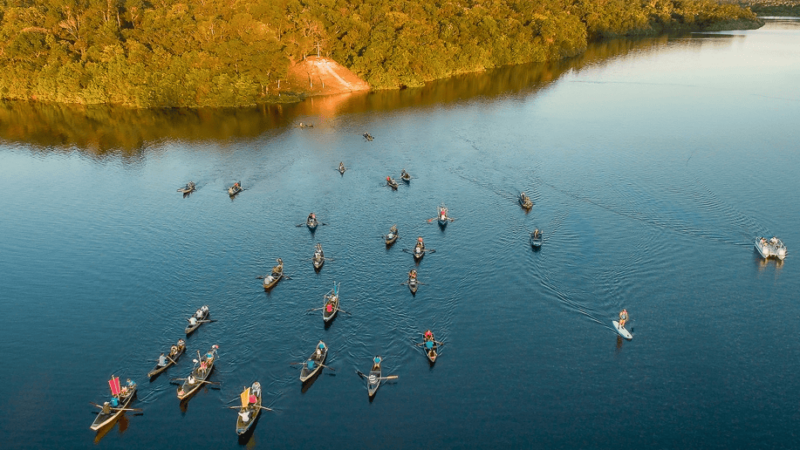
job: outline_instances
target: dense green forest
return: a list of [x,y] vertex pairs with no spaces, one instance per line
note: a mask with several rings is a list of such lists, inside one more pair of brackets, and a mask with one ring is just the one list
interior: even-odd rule
[[726,3],[737,3],[739,6],[750,9],[759,16],[800,17],[800,0],[720,0]]
[[0,98],[88,104],[110,103],[138,107],[240,106],[299,99],[303,92],[290,92],[280,85],[292,63],[312,54],[327,56],[344,65],[378,89],[420,85],[434,79],[511,64],[560,59],[581,53],[590,41],[607,37],[661,33],[665,31],[756,27],[760,25],[753,12],[728,3],[723,5],[705,0],[191,0],[0,0]]

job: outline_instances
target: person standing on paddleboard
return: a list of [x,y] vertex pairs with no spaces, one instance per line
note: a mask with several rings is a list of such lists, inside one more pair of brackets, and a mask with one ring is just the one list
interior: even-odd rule
[[628,319],[628,314],[626,309],[623,309],[619,314],[619,326],[620,328],[624,328],[624,326]]

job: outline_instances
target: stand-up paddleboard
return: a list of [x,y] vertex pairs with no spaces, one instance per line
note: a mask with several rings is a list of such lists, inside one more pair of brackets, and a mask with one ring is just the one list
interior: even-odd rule
[[633,336],[623,327],[620,327],[618,321],[612,321],[613,324],[617,332],[624,338],[631,341]]

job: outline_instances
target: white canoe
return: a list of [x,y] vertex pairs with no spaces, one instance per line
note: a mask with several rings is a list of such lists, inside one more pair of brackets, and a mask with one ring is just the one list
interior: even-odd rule
[[628,340],[631,340],[633,336],[624,327],[620,327],[618,321],[611,321],[614,326],[617,332],[624,338]]

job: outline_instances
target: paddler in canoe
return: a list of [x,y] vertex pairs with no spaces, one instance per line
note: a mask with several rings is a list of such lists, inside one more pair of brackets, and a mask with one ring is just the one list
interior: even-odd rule
[[424,333],[423,338],[423,344],[426,355],[431,363],[435,363],[438,356],[438,347],[441,343],[435,340],[434,335],[430,329]]
[[102,406],[95,403],[91,404],[101,409],[91,426],[91,430],[96,431],[113,422],[122,412],[127,410],[136,411],[142,411],[139,409],[133,409],[128,407],[136,392],[137,387],[136,383],[127,378],[126,385],[120,385],[119,378],[112,375],[109,385],[111,389],[111,396],[110,401],[105,402]]

